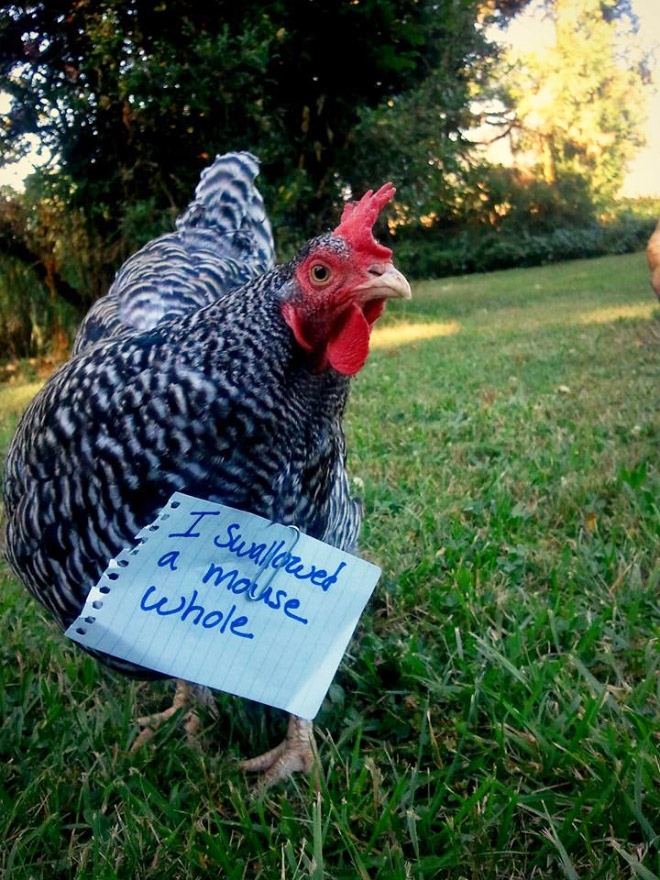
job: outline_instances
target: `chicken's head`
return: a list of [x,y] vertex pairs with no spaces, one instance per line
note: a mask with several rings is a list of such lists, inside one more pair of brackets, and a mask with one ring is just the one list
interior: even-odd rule
[[331,367],[343,375],[354,375],[363,367],[368,355],[371,328],[383,311],[387,298],[411,298],[410,286],[404,276],[392,265],[392,251],[375,241],[372,230],[380,211],[394,197],[395,189],[388,182],[375,193],[369,190],[358,203],[347,205],[337,228],[331,233],[311,241],[296,258],[294,282],[282,307],[282,314],[302,349],[309,353],[317,370]]

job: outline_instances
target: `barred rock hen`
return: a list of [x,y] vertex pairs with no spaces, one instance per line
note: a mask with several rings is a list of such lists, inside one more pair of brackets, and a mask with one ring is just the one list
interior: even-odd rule
[[[387,298],[410,296],[409,284],[391,263],[391,251],[374,241],[372,226],[395,190],[390,184],[346,207],[339,226],[331,233],[310,241],[292,261],[179,315],[154,256],[152,284],[159,297],[156,310],[139,282],[126,297],[131,286],[131,261],[120,273],[107,299],[85,320],[75,356],[55,374],[24,413],[8,454],[4,492],[9,564],[34,595],[52,611],[62,626],[69,625],[110,559],[153,519],[175,489],[285,523],[347,551],[355,547],[361,518],[358,504],[350,498],[341,423],[350,381],[366,362],[372,323],[381,315]],[[266,770],[266,780],[282,779],[299,769],[310,770],[312,757],[312,723],[291,717],[286,742],[243,767]],[[168,254],[190,231],[184,222],[172,238],[161,239],[142,253]],[[189,278],[192,304],[201,289],[201,303],[208,264],[193,259],[189,265],[200,268]],[[108,665],[139,677],[153,677],[153,673],[107,656],[100,656]],[[262,253],[256,261],[269,261],[269,232],[261,236]],[[185,683],[179,683],[173,710],[187,700]]]

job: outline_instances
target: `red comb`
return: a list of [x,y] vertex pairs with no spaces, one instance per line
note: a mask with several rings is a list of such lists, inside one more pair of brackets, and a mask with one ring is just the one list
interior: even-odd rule
[[392,251],[375,240],[372,230],[380,212],[393,198],[396,191],[394,186],[390,183],[385,183],[375,194],[371,189],[362,197],[359,202],[347,204],[343,211],[340,223],[332,234],[343,238],[349,242],[356,251],[367,252],[369,256],[375,259],[391,259]]

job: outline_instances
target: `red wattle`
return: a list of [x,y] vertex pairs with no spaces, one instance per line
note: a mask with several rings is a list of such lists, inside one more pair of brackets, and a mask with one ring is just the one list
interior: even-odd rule
[[313,346],[306,337],[302,320],[297,310],[289,303],[282,304],[282,315],[294,334],[295,339],[302,348],[307,351],[312,351]]
[[355,375],[365,365],[369,352],[370,325],[358,305],[352,304],[342,315],[334,327],[326,348],[326,355],[331,366],[339,373],[350,376]]
[[375,322],[382,314],[385,308],[386,302],[385,298],[368,301],[363,308],[364,315],[370,327],[372,327]]

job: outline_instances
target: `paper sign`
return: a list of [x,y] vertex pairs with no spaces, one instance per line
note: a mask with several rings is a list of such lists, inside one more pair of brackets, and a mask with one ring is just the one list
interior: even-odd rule
[[65,634],[83,645],[166,674],[268,704],[309,720],[317,714],[360,616],[381,574],[376,566],[301,533],[295,528],[271,522],[258,516],[176,492],[155,521],[137,534],[138,546],[120,551],[89,594],[79,617]]

